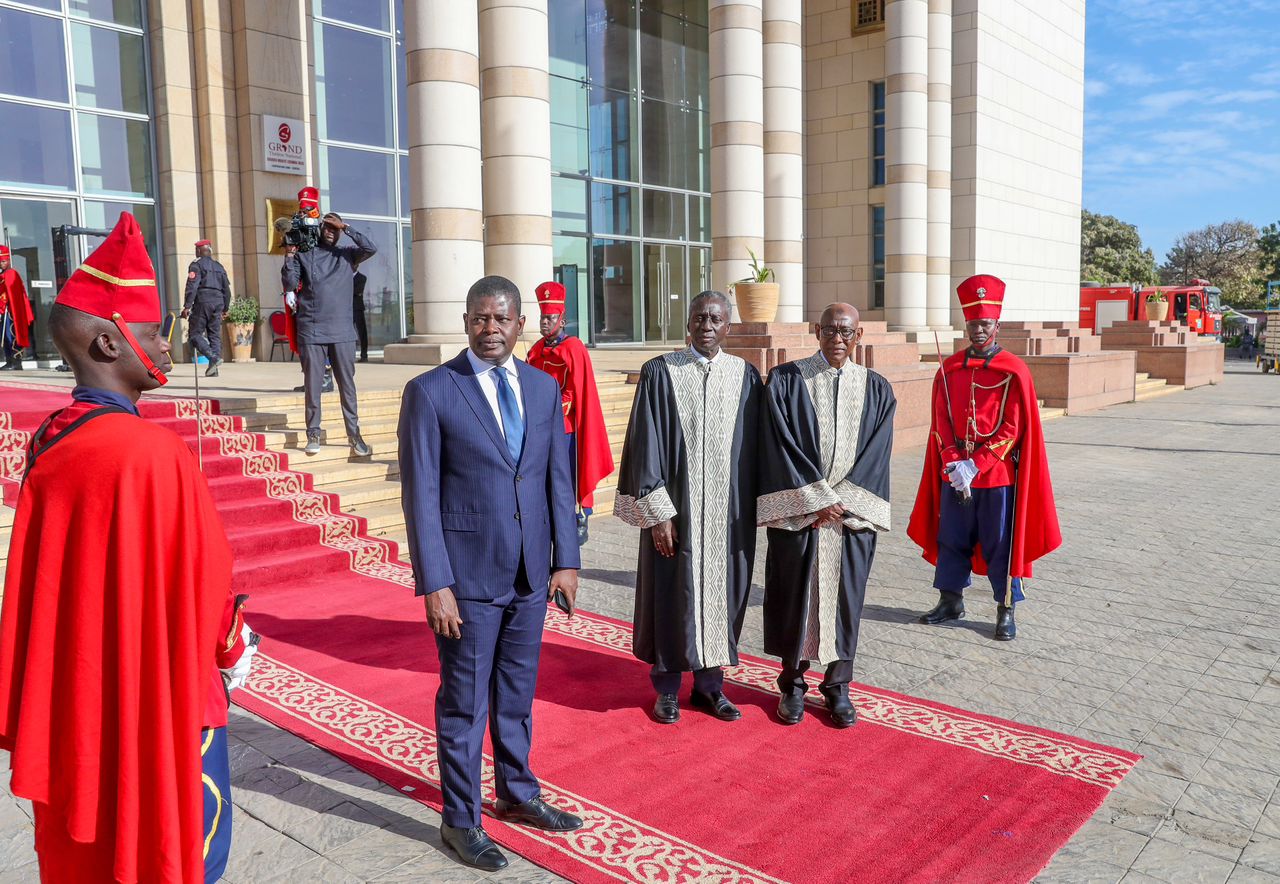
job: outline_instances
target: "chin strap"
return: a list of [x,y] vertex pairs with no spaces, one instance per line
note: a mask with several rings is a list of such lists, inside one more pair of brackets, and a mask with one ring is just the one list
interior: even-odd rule
[[162,386],[168,383],[168,378],[153,362],[143,349],[129,328],[120,313],[113,313],[112,320],[141,361],[148,374]]

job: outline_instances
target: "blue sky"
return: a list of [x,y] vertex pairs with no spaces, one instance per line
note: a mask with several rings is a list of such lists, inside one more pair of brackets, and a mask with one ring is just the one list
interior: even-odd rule
[[1084,208],[1133,222],[1160,262],[1178,234],[1212,223],[1241,217],[1260,226],[1280,219],[1280,0],[1087,0]]

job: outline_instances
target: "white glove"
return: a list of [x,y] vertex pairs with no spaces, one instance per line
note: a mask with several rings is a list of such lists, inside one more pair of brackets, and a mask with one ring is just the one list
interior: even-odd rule
[[225,677],[227,691],[231,692],[243,686],[250,674],[252,664],[252,660],[258,649],[256,644],[252,642],[253,634],[247,624],[242,627],[241,637],[246,645],[244,651],[234,665],[221,671]]
[[962,492],[968,490],[979,471],[972,459],[965,460],[948,463],[949,475],[949,480],[954,490]]
[[297,304],[297,297],[296,292],[291,291],[285,293],[285,302],[290,309],[296,310]]

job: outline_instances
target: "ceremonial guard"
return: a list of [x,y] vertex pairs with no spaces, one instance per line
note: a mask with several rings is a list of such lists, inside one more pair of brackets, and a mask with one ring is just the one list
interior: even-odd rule
[[71,405],[52,414],[31,437],[10,546],[0,625],[0,747],[10,753],[12,793],[32,802],[40,880],[49,884],[95,884],[118,881],[189,884],[219,879],[229,856],[231,807],[226,732],[228,695],[246,679],[256,639],[243,622],[243,598],[231,595],[232,557],[221,522],[193,451],[170,429],[140,418],[136,403],[142,392],[164,385],[171,366],[154,272],[136,220],[126,213],[100,247],[73,273],[54,303],[48,324],[55,344],[76,375]]
[[30,330],[34,316],[22,278],[11,266],[11,253],[8,246],[0,244],[0,344],[3,348],[4,362],[0,370],[21,370],[21,353],[30,343]]
[[229,279],[224,267],[212,257],[211,241],[201,240],[195,243],[196,259],[189,266],[182,313],[182,319],[190,319],[189,339],[194,349],[208,360],[205,376],[218,377],[221,360],[221,323],[226,317],[232,297]]
[[580,544],[587,540],[587,520],[594,507],[594,491],[600,481],[614,471],[614,463],[596,385],[593,367],[587,348],[579,339],[565,333],[565,286],[556,282],[544,282],[535,289],[540,311],[541,339],[530,348],[527,358],[529,364],[553,376],[560,385],[565,425],[575,476],[575,495],[578,505],[578,533]]
[[896,400],[890,384],[881,375],[851,361],[861,334],[858,311],[850,304],[833,304],[826,309],[815,329],[820,351],[807,358],[779,366],[770,373],[761,433],[757,523],[768,527],[764,611],[765,652],[781,657],[779,719],[789,725],[802,720],[807,686],[804,675],[812,662],[827,667],[820,690],[836,727],[853,726],[857,714],[848,696],[868,575],[873,561],[878,533],[890,529],[890,468]]
[[1033,562],[1057,548],[1061,542],[1034,384],[1026,363],[996,343],[1006,284],[992,275],[978,275],[965,280],[958,288],[970,346],[946,359],[934,379],[932,420],[923,473],[907,533],[923,550],[924,558],[936,566],[934,585],[940,592],[938,604],[920,618],[921,622],[936,624],[964,617],[963,593],[974,573],[989,577],[997,605],[996,640],[1013,640],[1016,636],[1015,605],[1023,599],[1023,580],[1032,576]]
[[737,643],[744,620],[753,569],[756,535],[756,471],[762,384],[756,368],[720,348],[730,326],[730,305],[724,294],[710,290],[692,299],[687,327],[692,346],[651,360],[643,365],[624,446],[614,515],[641,531],[636,580],[633,651],[637,658],[651,665],[651,681],[657,693],[653,716],[661,723],[673,723],[680,718],[678,695],[683,672],[693,672],[692,704],[725,721],[737,720],[742,714],[723,692],[723,667],[738,664]]

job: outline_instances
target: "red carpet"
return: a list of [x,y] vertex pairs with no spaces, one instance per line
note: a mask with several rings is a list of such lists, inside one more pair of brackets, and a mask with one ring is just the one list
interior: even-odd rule
[[[1132,753],[855,684],[860,723],[848,732],[831,728],[816,708],[799,727],[773,723],[775,665],[750,658],[730,674],[727,692],[743,709],[744,720],[727,725],[686,708],[680,724],[661,727],[647,717],[651,696],[645,666],[630,658],[628,626],[582,614],[570,622],[550,611],[535,716],[534,765],[550,801],[584,815],[586,827],[571,835],[546,835],[486,820],[494,839],[562,876],[578,881],[1028,881],[1089,817],[1139,758]],[[251,624],[265,636],[257,670],[237,703],[325,748],[425,804],[440,807],[431,702],[438,682],[435,650],[408,572],[385,543],[360,537],[360,522],[333,512],[331,497],[310,492],[306,480],[226,417],[206,419],[218,434],[205,441],[206,465],[238,557],[236,582],[251,591]],[[192,405],[153,398],[144,411],[193,439]],[[0,388],[0,408],[19,426],[9,388]]]

